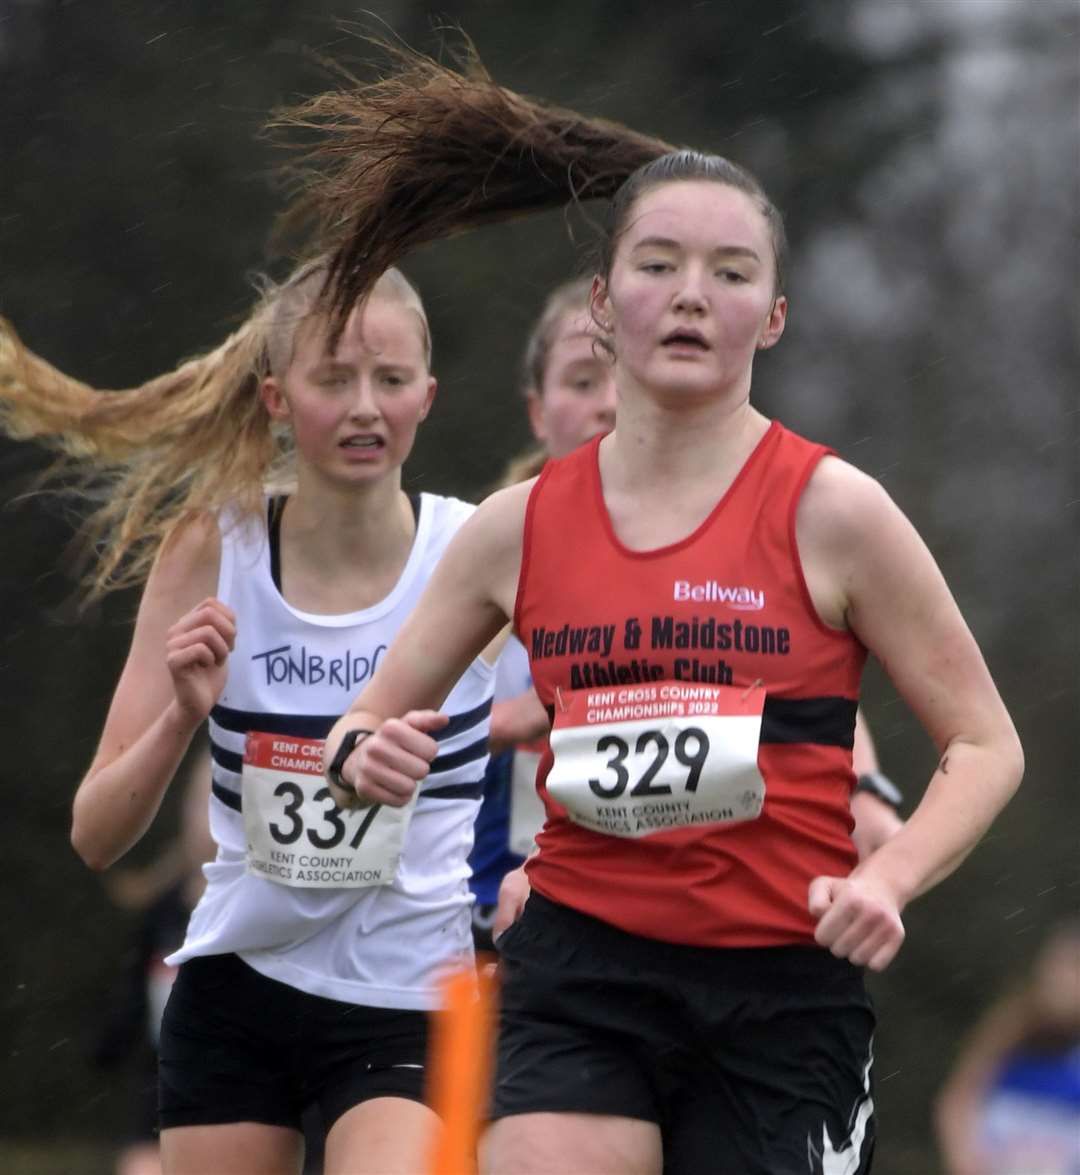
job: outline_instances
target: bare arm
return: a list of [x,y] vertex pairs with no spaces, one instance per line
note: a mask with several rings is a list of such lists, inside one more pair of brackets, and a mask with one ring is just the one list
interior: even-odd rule
[[330,765],[346,731],[360,729],[377,732],[363,739],[343,765],[341,774],[350,789],[330,785],[335,799],[344,806],[376,802],[400,806],[407,803],[438,749],[431,735],[445,720],[435,712],[474,658],[490,645],[512,617],[520,565],[524,514],[530,482],[501,491],[485,501],[453,538],[413,612],[398,633],[371,681],[332,729],[326,740],[326,765]]
[[1019,784],[1024,763],[1017,735],[979,651],[929,551],[904,516],[876,482],[836,459],[828,458],[816,470],[800,504],[797,519],[798,541],[813,598],[825,622],[851,628],[877,657],[940,751],[940,762],[919,805],[904,827],[857,867],[849,879],[818,878],[811,888],[811,909],[819,918],[817,940],[845,958],[880,969],[892,959],[903,937],[898,914],[908,902],[951,873],[976,844]]
[[164,545],[144,590],[128,657],[115,690],[96,755],[74,799],[71,841],[77,852],[92,869],[105,869],[135,844],[149,827],[196,730],[205,719],[225,682],[225,663],[236,632],[232,612],[210,596],[215,591],[221,539],[214,519],[200,519],[183,527]]

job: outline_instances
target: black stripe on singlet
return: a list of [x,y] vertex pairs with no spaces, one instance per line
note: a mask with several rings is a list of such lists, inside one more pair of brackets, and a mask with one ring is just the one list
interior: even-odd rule
[[[772,745],[805,744],[853,748],[855,717],[858,703],[846,698],[829,696],[816,698],[794,699],[766,696],[763,714],[760,743]],[[547,706],[549,722],[554,723],[554,706]]]
[[476,781],[430,788],[421,788],[420,795],[420,800],[435,799],[469,799],[478,801],[482,799],[484,791],[484,779]]
[[[219,704],[212,708],[210,716],[217,725],[233,733],[245,734],[251,730],[300,738],[325,738],[340,716],[284,714],[237,710]],[[489,716],[493,704],[490,698],[468,711],[451,716],[447,726],[433,735],[437,741],[447,740],[479,724]]]
[[488,741],[486,736],[467,745],[459,750],[437,756],[432,762],[430,769],[431,774],[450,771],[469,763],[482,758],[488,753]]
[[855,720],[858,702],[842,697],[826,696],[815,698],[795,699],[766,697],[762,725],[761,742],[771,744],[809,744],[853,748]]
[[251,731],[255,731],[301,738],[321,739],[325,737],[341,715],[310,715],[284,714],[237,710],[218,704],[211,709],[210,716],[215,723],[224,729],[237,734],[246,734]]
[[214,780],[211,789],[212,795],[228,807],[237,812],[242,812],[242,803],[240,793],[230,791]]

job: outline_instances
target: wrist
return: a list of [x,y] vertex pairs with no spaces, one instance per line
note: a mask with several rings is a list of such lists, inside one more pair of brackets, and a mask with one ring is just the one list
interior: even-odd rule
[[353,790],[350,784],[342,777],[341,772],[347,759],[362,741],[375,732],[369,728],[352,728],[345,732],[325,770],[325,777],[330,784],[344,791],[348,792]]
[[903,802],[903,795],[899,787],[890,779],[880,771],[861,772],[857,777],[854,791],[869,793],[898,811],[901,807]]
[[175,696],[170,702],[163,715],[166,726],[180,738],[189,741],[206,720],[207,715],[193,712],[183,705]]

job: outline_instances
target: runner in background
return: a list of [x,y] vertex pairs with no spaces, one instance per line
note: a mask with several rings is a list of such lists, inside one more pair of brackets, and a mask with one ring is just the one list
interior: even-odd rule
[[1074,918],[1051,929],[1018,982],[985,1010],[967,1037],[937,1100],[935,1119],[938,1142],[947,1175],[1018,1175],[1021,1171],[1041,1175],[1080,1175],[1080,921]]
[[[527,653],[516,636],[511,635],[498,661],[492,725],[492,757],[485,776],[485,788],[470,862],[472,869],[474,940],[478,949],[493,950],[493,939],[518,915],[529,890],[523,871],[508,877],[500,911],[500,887],[505,877],[524,863],[544,822],[543,807],[536,793],[535,778],[549,730],[549,718],[532,688]],[[613,357],[597,345],[597,329],[587,309],[592,279],[578,278],[556,287],[546,299],[525,345],[521,379],[528,418],[537,445],[510,460],[498,488],[505,488],[537,476],[549,458],[562,458],[597,436],[610,432],[615,424],[616,395]],[[898,812],[903,799],[896,785],[881,773],[870,730],[860,709],[857,715],[852,760],[856,783],[850,804],[855,825],[852,835],[861,860],[902,827]]]
[[[873,1017],[861,971],[887,967],[903,941],[902,909],[962,862],[1020,783],[1023,759],[1014,729],[964,621],[924,543],[875,481],[750,407],[753,357],[780,341],[786,318],[783,221],[755,178],[722,157],[677,150],[645,164],[616,192],[593,285],[590,310],[617,357],[618,428],[544,470],[537,480],[493,495],[461,530],[379,668],[326,740],[327,782],[344,808],[410,804],[436,746],[418,716],[431,722],[457,672],[511,620],[529,652],[534,686],[555,724],[539,781],[548,819],[528,868],[532,891],[523,915],[502,937],[499,1067],[486,1167],[499,1175],[695,1173],[718,1165],[745,1172],[868,1171],[875,1139],[870,1078]],[[458,122],[429,118],[424,64],[394,78],[394,117],[366,91],[326,96],[330,119],[353,107],[357,123],[388,127],[389,140],[344,161],[353,178],[329,225],[351,227],[333,263],[336,305],[347,308],[385,262],[422,240],[542,206],[581,195],[572,164],[555,156],[581,142],[582,118],[491,89],[506,117],[492,125],[463,82]],[[866,652],[876,655],[939,749],[940,760],[910,821],[861,863],[849,837],[852,736]],[[371,257],[366,226],[390,219],[389,254]],[[323,157],[338,159],[355,136],[330,134]],[[433,207],[407,181],[422,172]],[[375,183],[362,175],[376,160],[384,170]]]
[[69,379],[21,346],[10,327],[0,332],[0,404],[10,433],[50,441],[112,477],[105,505],[97,512],[98,589],[147,576],[129,654],[93,761],[75,797],[71,841],[89,866],[104,870],[141,839],[195,734],[209,718],[213,771],[208,822],[218,849],[181,947],[164,961],[179,968],[164,1014],[160,1045],[161,1150],[165,1172],[291,1173],[302,1168],[302,1113],[315,1104],[328,1130],[325,1161],[328,1175],[411,1175],[423,1166],[435,1121],[423,1098],[429,1020],[440,970],[471,961],[467,856],[482,788],[495,649],[462,667],[444,719],[418,718],[434,749],[425,793],[408,806],[342,816],[321,775],[322,740],[341,707],[376,667],[451,537],[475,508],[455,499],[402,492],[401,469],[435,394],[427,319],[417,293],[397,270],[384,274],[331,343],[321,299],[327,266],[317,259],[265,293],[246,324],[216,350],[131,392],[103,394]]

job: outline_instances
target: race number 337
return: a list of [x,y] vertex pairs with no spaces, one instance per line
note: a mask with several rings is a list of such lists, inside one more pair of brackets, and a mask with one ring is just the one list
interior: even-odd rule
[[336,807],[322,774],[323,741],[252,731],[247,736],[242,773],[243,812],[247,844],[246,867],[249,872],[284,885],[306,888],[361,888],[388,884],[393,880],[414,804],[388,809],[377,805],[349,812]]
[[550,796],[564,806],[573,822],[604,834],[633,838],[693,825],[733,823],[758,818],[764,802],[765,785],[757,764],[765,689],[759,686],[744,688],[693,683],[662,681],[648,684],[573,691],[559,695],[550,742],[554,760],[545,785]]

